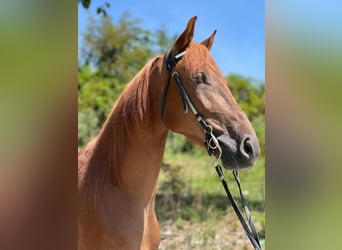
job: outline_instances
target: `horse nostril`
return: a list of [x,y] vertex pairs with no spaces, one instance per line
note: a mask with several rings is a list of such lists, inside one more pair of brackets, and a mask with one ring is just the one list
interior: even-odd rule
[[242,141],[240,145],[240,151],[241,153],[246,159],[255,158],[258,156],[259,152],[259,146],[256,138],[255,140],[254,137],[250,137],[246,136]]
[[244,144],[244,148],[245,152],[249,155],[252,155],[253,153],[253,148],[252,144],[251,144],[249,139],[246,139]]

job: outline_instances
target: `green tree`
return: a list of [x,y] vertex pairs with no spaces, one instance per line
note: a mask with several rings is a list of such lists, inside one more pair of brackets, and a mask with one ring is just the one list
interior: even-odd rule
[[[102,6],[98,6],[97,9],[97,13],[99,14],[103,14],[103,16],[106,16],[107,14],[106,8],[107,9],[111,8],[110,7],[110,3],[106,1]],[[91,2],[91,0],[78,0],[78,3],[82,3],[81,4],[85,9],[89,9]]]
[[88,9],[90,5],[91,0],[78,0],[78,3],[81,3],[84,8]]
[[140,21],[132,18],[127,12],[117,23],[112,23],[109,16],[90,18],[88,27],[86,31],[83,35],[83,42],[79,62],[78,79],[79,137],[79,146],[83,145],[92,137],[96,134],[106,118],[115,101],[126,85],[134,76],[147,62],[151,58],[155,55],[165,51],[172,41],[163,29],[151,32],[140,27]]
[[228,86],[236,100],[252,122],[257,116],[264,115],[265,111],[265,88],[263,83],[258,83],[252,84],[253,79],[246,78],[237,74],[231,74],[226,77],[227,83],[228,81]]
[[151,47],[153,46],[153,42],[151,38],[152,33],[139,27],[140,21],[132,18],[126,12],[122,17],[117,24],[113,24],[110,17],[106,16],[99,19],[90,18],[88,28],[83,37],[84,38],[81,53],[82,60],[87,64],[96,69],[99,77],[106,78],[115,78],[120,82],[128,82],[153,54]]
[[119,84],[110,84],[116,80],[114,79],[107,79],[98,77],[95,71],[86,65],[79,69],[78,76],[78,143],[80,146],[85,144],[91,138],[95,136],[99,130],[113,104],[113,101],[116,100],[121,90],[118,88],[115,92],[112,86],[119,86]]

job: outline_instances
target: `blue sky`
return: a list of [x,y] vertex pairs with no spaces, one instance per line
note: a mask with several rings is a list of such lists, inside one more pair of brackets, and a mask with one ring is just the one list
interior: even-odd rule
[[[194,40],[199,42],[205,39],[217,28],[217,34],[211,52],[223,74],[237,73],[246,77],[250,77],[258,81],[265,82],[265,56],[264,1],[260,0],[246,1],[248,0],[228,1],[210,0],[212,1],[178,0],[169,1],[163,0],[156,1],[148,0],[141,1],[135,0],[115,1],[113,2],[108,0],[112,7],[107,11],[115,23],[122,16],[124,12],[129,12],[133,18],[141,19],[141,27],[152,31],[163,27],[169,35],[180,34],[184,29],[189,19],[194,15],[198,16],[196,24]],[[79,44],[82,39],[81,33],[86,30],[89,13],[96,15],[96,7],[103,5],[104,1],[92,1],[90,10],[85,10],[80,4],[78,10],[78,30]]]

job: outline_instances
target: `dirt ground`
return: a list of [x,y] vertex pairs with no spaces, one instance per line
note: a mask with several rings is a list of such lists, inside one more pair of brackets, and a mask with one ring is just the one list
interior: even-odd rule
[[227,218],[227,217],[215,224],[197,223],[186,222],[181,224],[170,221],[161,226],[161,242],[159,250],[188,250],[193,249],[204,250],[252,250],[254,249],[250,243],[248,238],[239,222],[234,218]]

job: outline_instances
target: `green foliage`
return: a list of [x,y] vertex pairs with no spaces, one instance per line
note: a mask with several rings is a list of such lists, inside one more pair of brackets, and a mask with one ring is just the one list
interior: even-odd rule
[[261,148],[260,155],[263,156],[265,155],[265,115],[263,114],[259,114],[259,115],[253,118],[251,122],[256,132],[257,136],[259,140],[260,146]]
[[106,79],[97,77],[94,72],[91,71],[89,66],[85,66],[79,70],[78,75],[78,144],[83,145],[96,135],[106,118],[110,109],[113,107],[113,100],[117,99],[124,86],[120,86],[119,84],[114,84],[115,79]]
[[159,190],[165,194],[170,195],[171,193],[171,195],[175,193],[182,193],[186,185],[186,183],[184,179],[181,175],[181,167],[177,165],[178,166],[172,166],[169,164],[163,164],[162,167],[163,171],[166,173],[165,178],[162,184],[160,185]]
[[88,9],[90,5],[91,0],[78,0],[78,3],[81,3],[84,8]]
[[252,122],[257,116],[264,115],[265,111],[265,88],[264,84],[260,84],[254,83],[253,85],[253,79],[249,79],[236,74],[232,74],[228,76],[227,75],[226,79],[228,83],[228,86],[236,100],[247,115]]
[[[185,160],[182,156],[182,164],[175,164],[172,160],[171,163],[163,163],[161,169],[161,177],[156,200],[156,207],[158,216],[163,222],[170,219],[177,220],[177,226],[181,228],[184,222],[193,220],[200,221],[204,221],[208,219],[208,217],[215,216],[227,209],[228,204],[224,196],[216,193],[210,194],[206,193],[203,189],[208,189],[208,187],[204,186],[200,189],[195,188],[193,180],[190,176],[194,177],[197,174],[184,174],[184,168],[188,167],[192,168],[194,166],[187,166],[187,163],[192,162],[190,163],[196,165],[200,160],[196,158],[189,160]],[[217,184],[217,178],[215,178],[215,184]],[[210,164],[202,167],[208,167]],[[209,210],[211,213],[207,214]],[[214,171],[211,173],[215,174]]]
[[261,148],[261,155],[264,156],[265,144],[265,85],[261,83],[257,83],[253,82],[253,79],[249,79],[236,74],[232,74],[226,77],[229,88],[242,109],[246,114],[250,120],[255,130],[259,140]]
[[[156,210],[158,218],[162,225],[169,222],[170,220],[174,221],[176,227],[180,230],[184,230],[184,226],[189,222],[194,223],[200,223],[217,224],[219,220],[226,220],[225,216],[231,216],[234,220],[228,223],[235,223],[237,228],[241,227],[233,212],[231,205],[228,201],[223,188],[214,169],[212,167],[212,159],[208,157],[198,157],[188,154],[175,153],[172,157],[165,157],[163,165],[162,163],[158,192],[156,198]],[[258,161],[256,166],[248,171],[242,171],[240,177],[247,202],[250,208],[260,236],[264,237],[265,225],[264,209],[265,211],[264,198],[264,159],[262,156]],[[239,202],[238,188],[234,183],[233,177],[228,171],[224,171],[234,198]]]
[[169,152],[173,154],[189,152],[195,153],[196,149],[196,148],[187,138],[182,135],[176,133],[170,132],[169,132],[167,140],[166,149]]
[[160,52],[165,50],[171,44],[171,40],[163,30],[158,30],[154,33],[141,28],[139,20],[133,19],[127,12],[116,24],[112,23],[110,17],[106,16],[95,18],[90,17],[88,29],[83,35],[83,43],[79,60],[78,81],[78,116],[79,120],[78,133],[78,144],[81,148],[90,138],[97,134],[118,97],[126,85],[134,76],[147,62],[151,57]]
[[128,14],[124,14],[117,24],[113,24],[110,17],[106,16],[98,19],[90,18],[88,29],[84,35],[84,43],[81,54],[84,59],[85,63],[90,65],[96,69],[99,76],[103,78],[115,78],[122,83],[127,83],[147,61],[147,60],[153,56],[151,48],[153,44],[151,40],[152,33],[139,27],[140,20],[132,19]]
[[[110,3],[106,1],[102,6],[98,6],[96,10],[97,14],[102,14],[103,16],[107,16],[107,10],[105,10],[110,8]],[[89,9],[91,2],[91,0],[78,0],[78,3],[82,3],[81,4],[85,9]]]

